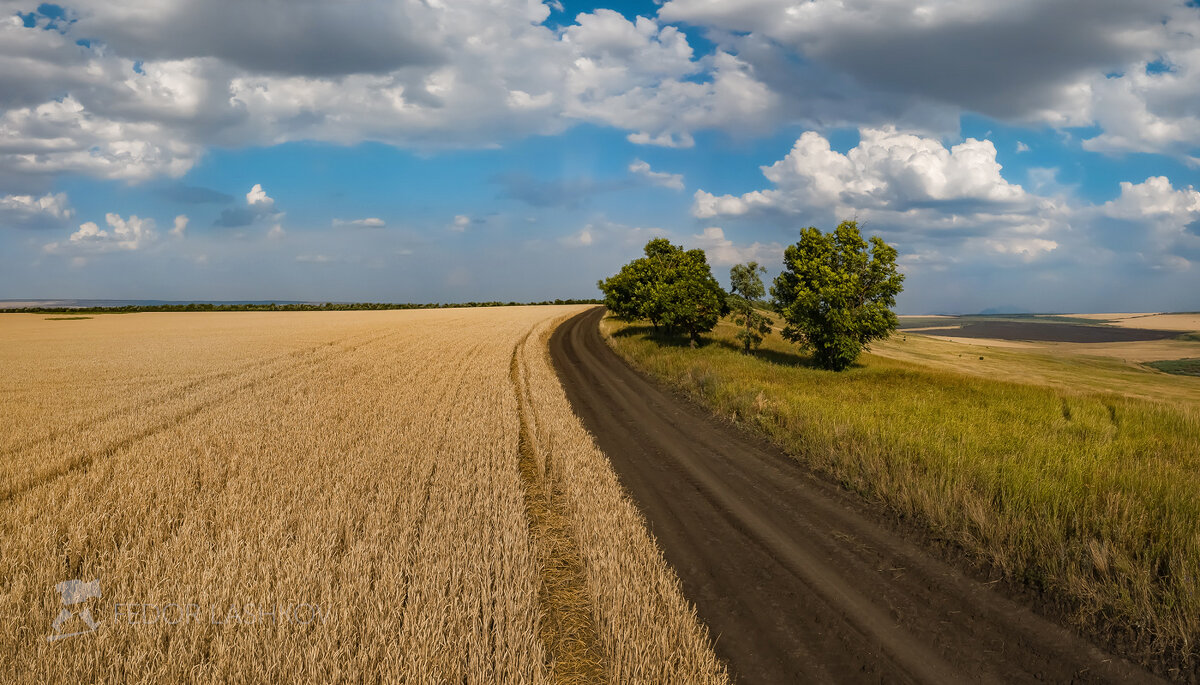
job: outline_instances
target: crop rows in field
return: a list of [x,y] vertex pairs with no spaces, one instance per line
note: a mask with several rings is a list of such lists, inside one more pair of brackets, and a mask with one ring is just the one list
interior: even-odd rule
[[[15,619],[0,624],[0,678],[7,682],[94,680],[245,682],[282,679],[426,682],[720,682],[725,678],[673,575],[604,461],[574,417],[545,358],[544,338],[553,321],[579,308],[519,308],[474,310],[331,313],[150,314],[56,323],[18,316],[0,322],[0,399],[13,427],[0,438],[0,529],[6,548],[0,563],[0,612]],[[56,582],[99,578],[104,594],[92,603],[101,628],[82,636],[50,643],[53,619],[62,607]]]

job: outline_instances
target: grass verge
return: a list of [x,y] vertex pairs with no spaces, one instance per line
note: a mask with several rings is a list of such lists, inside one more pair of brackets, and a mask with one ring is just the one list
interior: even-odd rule
[[900,517],[914,520],[931,534],[1063,608],[1074,625],[1167,674],[1196,679],[1198,666],[1195,644],[1200,635],[1200,416],[1197,406],[996,380],[868,355],[844,374],[818,370],[775,335],[754,356],[737,353],[732,327],[723,323],[700,349],[652,335],[647,328],[607,320],[601,325],[614,349],[635,366],[698,399],[720,415],[758,429],[798,459]]

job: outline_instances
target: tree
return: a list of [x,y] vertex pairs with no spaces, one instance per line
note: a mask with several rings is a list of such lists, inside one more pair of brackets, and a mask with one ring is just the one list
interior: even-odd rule
[[695,346],[701,333],[712,330],[721,316],[728,312],[724,291],[712,275],[703,250],[686,250],[660,238],[649,241],[644,248],[645,256],[627,264],[615,275],[597,284],[605,295],[605,304],[616,317],[628,320],[649,320],[656,331],[662,326],[668,333],[685,332]]
[[896,268],[897,251],[876,236],[864,241],[856,221],[844,221],[832,232],[826,235],[814,227],[803,228],[800,241],[785,250],[784,270],[775,281],[771,291],[778,311],[787,324],[782,333],[785,338],[812,350],[815,362],[822,368],[838,371],[848,368],[871,341],[884,338],[897,328],[898,320],[892,309],[905,277]]
[[737,333],[736,337],[743,342],[744,347],[743,352],[747,354],[761,343],[770,330],[773,320],[759,312],[758,308],[766,291],[758,273],[765,273],[766,269],[754,261],[733,266],[730,271],[731,293],[729,299],[731,308],[734,313],[734,323],[745,328]]

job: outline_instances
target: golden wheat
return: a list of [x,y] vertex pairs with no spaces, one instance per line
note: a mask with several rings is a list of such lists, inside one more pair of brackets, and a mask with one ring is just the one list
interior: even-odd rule
[[[580,308],[518,307],[500,309],[374,312],[137,314],[56,323],[18,314],[0,318],[0,540],[0,679],[4,682],[126,681],[561,682],[584,675],[613,682],[720,681],[724,677],[674,576],[569,407],[539,347],[552,322]],[[99,579],[102,596],[77,604],[61,630],[51,625],[64,606],[57,582]],[[589,629],[567,637],[547,617],[573,614]],[[552,467],[538,475],[521,467],[522,455],[533,454]],[[100,626],[90,631],[78,614],[85,607]],[[582,651],[563,648],[573,640],[592,641]],[[585,599],[578,607],[557,606],[571,596]],[[596,656],[588,668],[579,669],[579,654]],[[556,571],[575,559],[575,575]]]

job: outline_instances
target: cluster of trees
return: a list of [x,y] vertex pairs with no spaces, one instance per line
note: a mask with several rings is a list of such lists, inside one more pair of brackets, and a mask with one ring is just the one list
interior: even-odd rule
[[441,303],[291,303],[237,303],[225,304],[203,303],[82,307],[37,307],[0,309],[0,313],[130,313],[153,312],[272,311],[339,311],[461,308],[511,306],[602,304],[600,299],[557,299],[529,303],[491,301],[485,302]]
[[713,330],[720,317],[731,313],[745,353],[762,343],[775,321],[761,310],[768,305],[783,319],[782,337],[810,351],[817,366],[838,371],[848,368],[871,341],[885,337],[897,328],[898,320],[892,309],[905,277],[896,270],[897,251],[876,236],[864,240],[855,221],[844,221],[828,234],[813,227],[803,229],[799,241],[784,250],[783,269],[770,288],[771,300],[764,303],[766,291],[760,275],[767,270],[755,262],[736,265],[730,271],[731,292],[726,293],[712,275],[703,250],[684,250],[664,239],[654,239],[645,246],[645,256],[624,266],[619,273],[599,283],[607,308],[617,317],[628,320],[649,320],[656,330],[687,333],[694,346],[702,333]]
[[712,330],[721,316],[730,312],[724,289],[712,275],[704,250],[687,250],[671,244],[668,240],[660,238],[649,241],[644,248],[645,257],[629,262],[616,275],[598,283],[605,296],[604,304],[614,315],[624,319],[649,320],[656,331],[662,330],[668,333],[683,332],[696,344],[701,333]]

